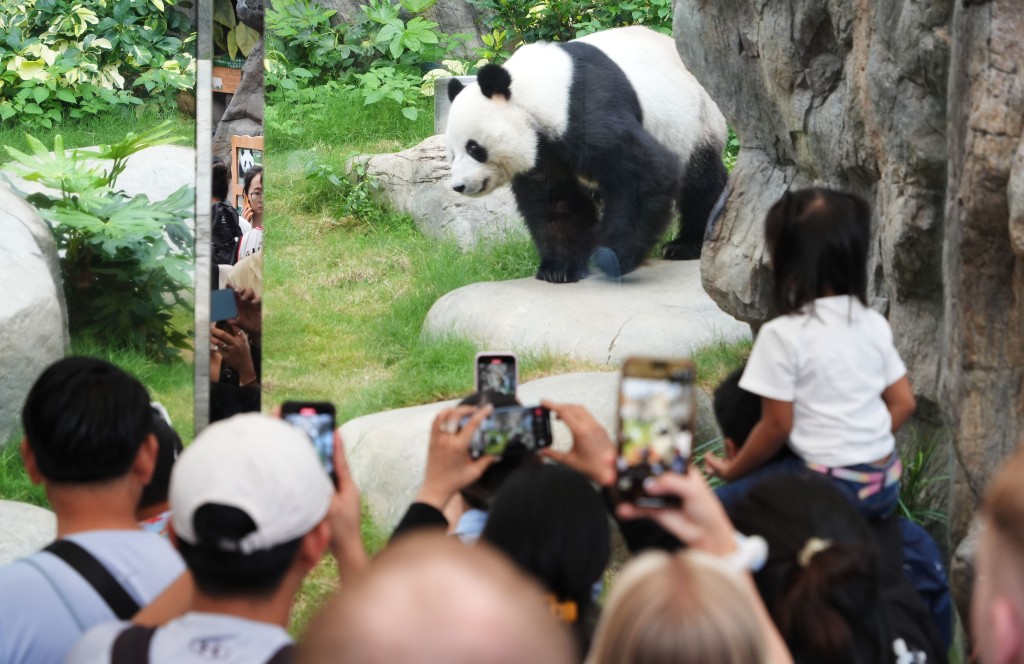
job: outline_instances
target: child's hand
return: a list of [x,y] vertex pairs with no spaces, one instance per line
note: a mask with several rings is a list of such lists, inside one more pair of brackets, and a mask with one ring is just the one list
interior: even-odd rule
[[615,460],[616,454],[614,445],[606,432],[589,411],[581,406],[569,404],[559,404],[544,400],[540,403],[549,409],[568,426],[573,437],[573,447],[567,452],[558,452],[550,448],[541,448],[540,455],[568,466],[582,473],[600,486],[607,487],[612,485],[616,479]]
[[732,472],[735,457],[731,456],[725,458],[716,456],[712,454],[707,454],[704,458],[705,471],[708,475],[717,476],[724,480],[729,481],[735,479]]

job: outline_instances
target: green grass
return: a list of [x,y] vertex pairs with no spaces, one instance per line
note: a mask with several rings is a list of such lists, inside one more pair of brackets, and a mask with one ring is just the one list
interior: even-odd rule
[[[52,148],[54,135],[62,135],[66,149],[117,143],[130,131],[140,132],[154,128],[166,120],[173,120],[181,139],[178,144],[195,146],[195,119],[176,111],[161,111],[148,106],[135,107],[118,107],[100,116],[65,121],[51,129],[34,129],[27,132]],[[0,146],[9,146],[22,151],[29,150],[25,129],[16,125],[4,124],[0,129]],[[9,160],[6,150],[0,150],[0,164]]]
[[[104,359],[137,377],[148,388],[152,400],[161,402],[168,411],[176,430],[187,445],[193,439],[193,369],[191,364],[181,359],[165,362],[159,362],[138,351],[109,349],[98,340],[89,338],[72,339],[69,355],[82,355]],[[19,452],[20,432],[0,450],[0,499],[26,502],[48,507],[43,488],[32,485],[24,469]]]

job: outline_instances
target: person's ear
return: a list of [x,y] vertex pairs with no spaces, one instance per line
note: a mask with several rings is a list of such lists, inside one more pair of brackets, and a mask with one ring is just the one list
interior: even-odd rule
[[38,485],[43,483],[45,478],[39,470],[34,454],[28,442],[27,438],[23,438],[20,447],[20,452],[26,472],[32,483]]
[[159,444],[155,434],[151,433],[146,438],[138,449],[131,468],[131,473],[139,480],[141,488],[148,485],[155,471],[156,463],[159,450]]
[[1023,616],[1018,612],[1012,602],[1007,597],[998,597],[993,601],[989,614],[989,618],[992,622],[992,632],[994,639],[992,651],[995,657],[995,664],[1012,664],[1019,662],[1024,652],[1024,627]]
[[298,553],[297,559],[301,564],[304,573],[314,568],[320,561],[327,550],[330,539],[330,528],[326,518],[303,537]]

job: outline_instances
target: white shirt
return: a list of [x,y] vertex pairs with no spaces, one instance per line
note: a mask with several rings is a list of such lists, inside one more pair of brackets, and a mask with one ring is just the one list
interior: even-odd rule
[[807,462],[836,467],[866,463],[883,458],[894,450],[895,442],[891,430],[891,416],[881,396],[883,391],[906,374],[906,368],[894,346],[890,326],[882,315],[865,307],[854,297],[844,295],[815,299],[813,312],[781,316],[766,323],[757,336],[739,387],[763,397],[793,403],[793,427],[788,441],[792,450]]
[[[73,569],[53,554],[40,552],[0,569],[0,662],[7,664],[35,664],[60,663],[84,631],[97,624],[117,619],[111,609],[89,584]],[[124,530],[104,530],[79,533],[66,538],[83,547],[99,560],[140,606],[148,604],[185,570],[184,563],[167,539],[153,533]]]
[[[150,661],[154,664],[166,663],[197,664],[260,664],[270,659],[278,650],[293,641],[287,631],[280,626],[223,614],[190,612],[156,630],[149,647]],[[91,629],[77,644],[65,660],[66,664],[109,664],[113,642],[129,624],[120,622],[103,624]]]

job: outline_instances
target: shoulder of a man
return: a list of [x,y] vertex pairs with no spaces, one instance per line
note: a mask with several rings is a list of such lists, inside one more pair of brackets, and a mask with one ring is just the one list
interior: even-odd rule
[[133,625],[127,622],[106,622],[95,626],[88,630],[76,643],[64,661],[65,664],[110,664],[113,644],[120,634]]
[[[49,552],[38,552],[0,570],[0,660],[6,664],[60,662],[83,633],[95,625],[116,619],[112,610],[80,574]],[[147,604],[184,571],[184,563],[167,540],[157,535],[140,531],[97,531],[69,537],[96,558],[141,606]]]

